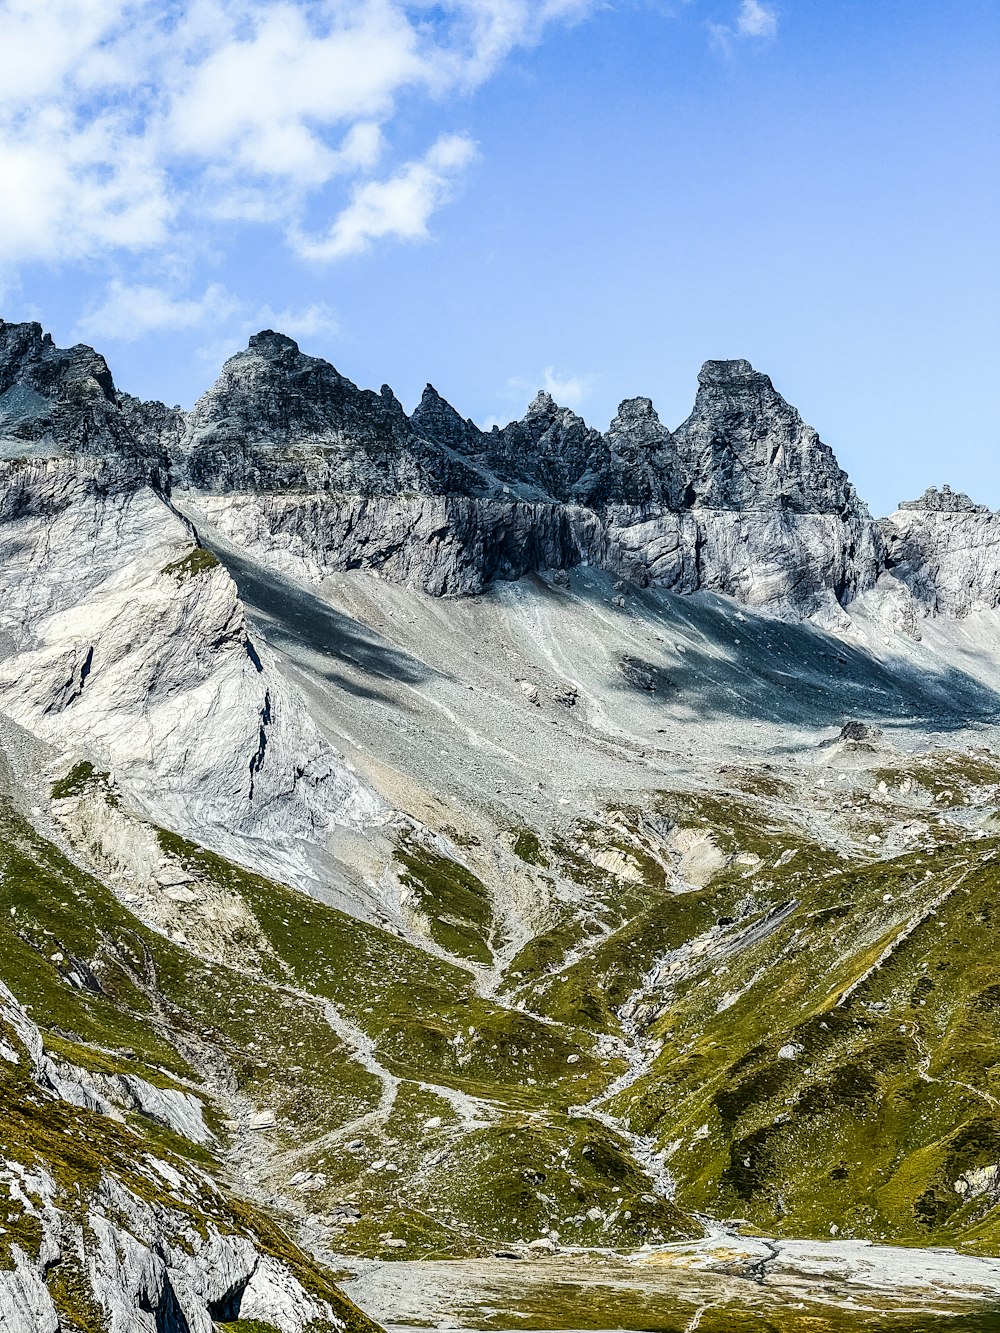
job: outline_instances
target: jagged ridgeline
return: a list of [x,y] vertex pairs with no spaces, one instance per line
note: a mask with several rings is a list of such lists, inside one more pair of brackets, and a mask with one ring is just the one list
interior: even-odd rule
[[278,333],[258,333],[190,412],[128,397],[91,348],[58,349],[36,324],[0,324],[0,1167],[11,1204],[0,1220],[0,1324],[20,1332],[313,1333],[374,1327],[337,1288],[342,1255],[416,1259],[695,1242],[736,1219],[768,1238],[861,1238],[995,1254],[1000,1240],[1000,1046],[997,930],[1000,677],[1000,517],[945,487],[875,521],[817,434],[747,361],[707,362],[689,419],[668,430],[645,397],[627,400],[603,434],[541,393],[521,421],[484,433],[429,388],[409,416],[390,390],[364,391]]

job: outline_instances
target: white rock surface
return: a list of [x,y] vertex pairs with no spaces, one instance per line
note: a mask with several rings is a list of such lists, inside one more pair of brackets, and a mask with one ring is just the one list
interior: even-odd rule
[[114,471],[82,460],[56,459],[34,464],[0,464],[0,641],[6,648],[0,667],[0,708],[40,738],[71,747],[112,773],[125,791],[158,821],[246,861],[276,870],[298,865],[297,845],[305,840],[322,845],[335,826],[356,827],[385,819],[385,808],[320,735],[296,692],[282,677],[265,645],[253,643],[233,581],[220,565],[191,573],[182,563],[195,547],[191,529],[152,488],[116,490]]
[[55,1306],[37,1267],[29,1261],[19,1247],[14,1246],[15,1266],[13,1270],[0,1269],[0,1327],[7,1333],[59,1333],[60,1326]]
[[[217,1319],[259,1319],[286,1333],[302,1333],[312,1322],[327,1321],[337,1328],[340,1321],[327,1303],[309,1294],[289,1269],[259,1250],[251,1236],[219,1230],[211,1220],[195,1225],[190,1214],[171,1201],[197,1204],[208,1178],[140,1154],[138,1139],[135,1167],[168,1191],[160,1202],[139,1197],[108,1171],[87,1199],[85,1225],[71,1214],[53,1178],[41,1167],[0,1161],[0,1186],[41,1224],[42,1236],[37,1258],[13,1245],[14,1268],[0,1268],[0,1328],[11,1333],[57,1333],[61,1326],[44,1280],[46,1270],[62,1256],[73,1256],[85,1271],[91,1301],[102,1310],[109,1333],[213,1333]],[[81,1070],[79,1087],[65,1074],[57,1078],[38,1029],[9,989],[0,982],[0,1017],[19,1046],[18,1055],[29,1062],[41,1093],[97,1110],[79,1090],[93,1087]],[[105,1078],[140,1111],[201,1142],[208,1136],[198,1099],[178,1091],[159,1089],[133,1074]]]
[[119,1101],[195,1143],[207,1144],[213,1141],[214,1136],[204,1120],[204,1104],[194,1094],[175,1089],[157,1087],[135,1074],[111,1075],[110,1080],[118,1095]]

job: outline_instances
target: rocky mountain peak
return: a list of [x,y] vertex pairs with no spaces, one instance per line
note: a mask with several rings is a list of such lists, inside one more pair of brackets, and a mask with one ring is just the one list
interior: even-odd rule
[[769,377],[755,370],[750,362],[744,359],[732,359],[728,360],[709,360],[704,363],[698,375],[699,386],[742,386],[758,381],[764,382],[768,388],[773,388]]
[[356,386],[326,360],[303,353],[293,338],[265,329],[251,338],[247,349],[228,359],[216,384],[194,405],[184,437],[174,452],[175,476],[190,488],[213,491],[343,491],[365,495],[384,495],[407,491],[436,494],[475,486],[475,478],[467,477],[461,464],[444,455],[435,435],[411,421],[388,384],[376,392]]
[[541,389],[536,394],[528,406],[526,418],[537,417],[553,418],[560,410],[553,397],[547,390]]
[[0,321],[0,448],[8,456],[23,455],[74,454],[133,458],[144,452],[119,409],[113,377],[103,356],[82,343],[66,349],[59,348],[37,322],[15,323]]
[[1000,597],[993,515],[960,492],[933,488],[881,524],[874,524],[830,449],[763,375],[744,359],[707,361],[701,369],[693,412],[675,432],[662,423],[649,397],[626,398],[606,431],[600,433],[542,389],[521,419],[486,434],[428,385],[411,417],[389,387],[362,390],[324,359],[303,353],[294,339],[269,328],[254,334],[189,413],[117,392],[105,359],[86,345],[60,350],[38,324],[0,324],[0,457],[82,455],[100,459],[101,487],[126,490],[151,482],[176,488],[179,503],[213,503],[216,520],[277,525],[271,539],[314,549],[317,567],[374,568],[437,593],[472,591],[532,569],[562,569],[581,563],[625,571],[631,579],[687,592],[707,588],[786,613],[825,614],[871,588],[888,568],[926,607],[957,614],[973,604],[996,605]]
[[19,367],[31,361],[37,360],[55,347],[51,335],[45,332],[40,324],[35,322],[12,323],[0,319],[0,383],[8,380],[17,373]]
[[297,356],[301,354],[298,344],[291,338],[281,333],[266,328],[250,337],[247,350],[268,358],[273,358],[285,355]]
[[678,463],[677,447],[672,433],[661,421],[649,397],[634,397],[621,403],[605,437],[622,479],[622,495],[630,501],[641,503],[658,502],[674,509],[683,508],[683,485]]
[[443,408],[455,411],[430,382],[425,385],[420,402],[415,410],[414,415],[421,411],[432,411]]
[[636,397],[624,400],[620,403],[615,421],[619,423],[646,420],[651,420],[659,423],[659,417],[650,398],[646,397]]
[[410,418],[415,430],[425,438],[467,455],[477,454],[484,448],[484,437],[474,423],[462,417],[457,411],[429,382],[425,387],[419,403]]
[[839,467],[832,451],[778,392],[767,375],[756,371],[747,360],[707,361],[699,374],[699,387],[692,415],[675,431],[680,468],[685,478],[685,492],[691,504],[722,509],[808,512],[868,515],[844,472]]
[[898,508],[902,510],[914,510],[950,513],[989,513],[988,507],[974,503],[966,493],[953,491],[949,485],[945,484],[940,489],[931,486],[916,500],[901,502]]
[[700,419],[724,417],[726,426],[731,430],[740,428],[750,430],[766,423],[778,422],[801,425],[799,414],[775,389],[769,376],[755,370],[748,360],[711,360],[704,363],[698,375],[698,390],[692,417]]
[[50,334],[44,332],[41,325],[35,322],[11,323],[0,320],[0,393],[18,383],[30,385],[49,398],[68,392],[71,387],[97,394],[112,404],[115,400],[115,389],[112,376],[105,358],[88,346],[81,344],[65,349],[57,349]]

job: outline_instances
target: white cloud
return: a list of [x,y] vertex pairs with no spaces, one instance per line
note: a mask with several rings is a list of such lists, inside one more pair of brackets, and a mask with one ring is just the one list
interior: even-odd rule
[[778,30],[778,14],[775,8],[758,0],[741,0],[740,8],[732,24],[712,23],[708,25],[714,43],[723,51],[731,54],[735,42],[742,40],[768,41],[776,37]]
[[317,239],[295,232],[293,243],[300,256],[313,260],[334,260],[369,249],[372,241],[390,235],[411,241],[427,237],[429,216],[450,196],[455,178],[476,154],[475,146],[467,136],[447,135],[438,139],[422,160],[409,163],[385,180],[368,182],[355,188],[349,204],[336,218],[327,236]]
[[552,367],[547,367],[544,373],[543,388],[561,405],[573,408],[580,407],[590,394],[599,376],[592,374],[580,374],[565,376],[558,375]]
[[[400,8],[370,0],[319,34],[312,28],[306,8],[289,4],[261,6],[250,36],[232,36],[186,73],[171,109],[167,130],[177,148],[193,157],[226,162],[254,176],[286,177],[308,187],[328,181],[337,164],[324,129],[389,115],[396,91],[429,81],[430,67],[419,47],[418,33]],[[351,7],[335,6],[335,13]]]
[[[561,374],[549,365],[540,376],[530,380],[521,376],[511,377],[506,384],[512,401],[523,401],[525,396],[531,397],[537,392],[540,377],[542,389],[551,395],[558,405],[576,410],[580,410],[602,376],[596,373]],[[494,416],[487,419],[484,429],[490,429],[493,424],[502,424],[500,418]]]
[[212,284],[200,298],[178,298],[163,288],[143,285],[129,285],[115,279],[110,285],[102,304],[88,312],[79,322],[79,330],[84,336],[132,341],[152,332],[198,328],[210,323],[223,324],[234,314],[239,302],[219,284]]
[[300,307],[275,308],[269,305],[254,307],[236,297],[219,284],[212,284],[198,297],[180,295],[162,286],[124,283],[117,279],[110,283],[100,304],[86,313],[77,324],[77,333],[85,338],[130,342],[152,333],[190,329],[204,329],[213,335],[199,353],[204,360],[217,363],[246,344],[247,336],[264,328],[272,328],[297,339],[306,339],[339,333],[338,323],[330,307],[320,301]]
[[246,347],[249,335],[270,328],[303,342],[323,336],[328,338],[339,334],[339,324],[332,310],[324,303],[313,303],[306,306],[277,309],[269,305],[256,307],[251,311],[248,306],[241,306],[230,326],[219,337],[214,337],[197,348],[197,355],[200,361],[215,370],[228,358]]
[[247,333],[269,328],[283,333],[298,340],[312,338],[321,335],[332,335],[339,332],[339,324],[330,308],[323,303],[314,303],[304,307],[275,310],[269,306],[263,306],[257,310],[252,320],[245,322],[244,327]]
[[490,76],[515,47],[538,41],[551,23],[572,21],[600,6],[599,0],[264,0],[12,0],[0,1],[0,266],[106,257],[120,251],[162,251],[202,237],[206,227],[248,219],[276,226],[293,239],[301,236],[308,216],[322,202],[332,222],[326,239],[310,242],[314,257],[338,258],[384,237],[421,237],[473,150],[460,134],[439,138],[426,153],[375,182],[368,179],[390,148],[397,103],[402,95],[435,99],[469,90]]
[[736,31],[741,37],[758,38],[771,38],[776,35],[778,24],[777,12],[772,7],[759,3],[759,0],[743,0],[736,22]]

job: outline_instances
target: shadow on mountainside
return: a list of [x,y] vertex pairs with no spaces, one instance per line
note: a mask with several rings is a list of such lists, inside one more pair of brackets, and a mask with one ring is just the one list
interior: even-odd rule
[[417,685],[434,674],[425,664],[394,647],[293,580],[273,573],[231,550],[212,547],[233,578],[249,614],[271,647],[314,671],[332,685],[362,699],[385,700],[390,696],[378,689],[378,681]]
[[[607,689],[643,700],[670,715],[707,723],[743,719],[821,730],[855,719],[897,728],[947,731],[1000,721],[1000,692],[984,679],[1000,675],[991,653],[955,643],[955,651],[970,663],[966,670],[918,645],[899,640],[883,657],[805,622],[786,622],[757,614],[716,594],[674,595],[657,589],[632,592],[625,607],[616,611],[624,637],[637,616],[663,643],[662,654],[636,640],[621,656]],[[273,573],[232,550],[213,548],[233,577],[251,617],[272,646],[331,685],[361,699],[388,702],[393,693],[378,684],[418,685],[434,677],[435,671],[290,578]],[[549,599],[569,596],[608,615],[610,580],[602,574],[579,571],[574,578],[572,594],[556,592],[540,580],[526,580],[532,594]]]
[[[861,645],[851,644],[808,623],[789,623],[760,616],[710,593],[681,596],[648,590],[634,595],[624,614],[638,614],[662,634],[666,650],[682,644],[684,652],[669,652],[669,662],[647,661],[641,651],[631,656],[633,678],[645,669],[655,682],[665,682],[656,693],[674,709],[687,709],[693,718],[709,721],[735,717],[818,728],[839,726],[849,718],[882,723],[889,727],[949,730],[1000,721],[1000,692],[972,671],[981,666],[984,675],[996,675],[996,662],[989,653],[963,650],[972,670],[964,670],[944,660],[930,662],[916,644],[911,658],[894,648],[883,660]],[[634,691],[627,670],[613,682],[616,690]],[[585,598],[594,595],[590,589],[580,590]]]

